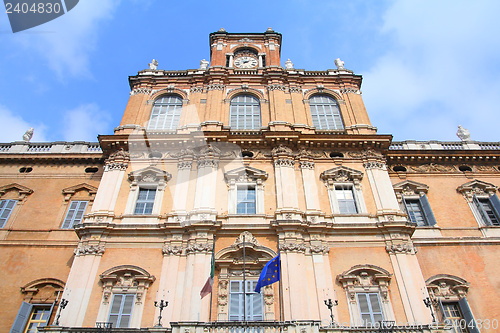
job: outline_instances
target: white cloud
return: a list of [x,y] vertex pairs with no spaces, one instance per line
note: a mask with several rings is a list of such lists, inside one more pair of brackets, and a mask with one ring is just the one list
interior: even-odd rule
[[2,129],[0,132],[0,142],[7,143],[5,142],[22,141],[23,135],[30,127],[34,127],[34,132],[31,142],[42,142],[47,141],[45,133],[46,131],[46,126],[42,124],[34,124],[28,122],[18,115],[14,115],[12,111],[11,111],[5,107],[0,105],[0,119],[2,119]]
[[97,142],[97,135],[101,133],[107,133],[111,118],[109,114],[100,110],[96,104],[86,104],[65,112],[63,135],[65,141],[84,141]]
[[373,123],[379,126],[381,132],[394,133],[396,140],[412,139],[427,140],[433,139],[444,140],[459,140],[455,135],[459,123],[470,130],[472,139],[497,142],[500,138],[496,125],[500,120],[498,110],[500,106],[500,43],[496,33],[500,30],[500,21],[495,17],[500,8],[500,2],[494,0],[475,2],[458,0],[437,2],[429,0],[413,1],[402,0],[394,2],[385,13],[383,26],[380,33],[391,40],[390,46],[377,60],[373,68],[364,75],[364,99]]
[[68,75],[75,76],[83,75],[90,76],[89,65],[89,57],[91,52],[95,50],[99,34],[99,23],[112,18],[113,11],[119,3],[119,0],[81,0],[76,7],[64,15],[52,21],[27,31],[14,34],[13,39],[14,41],[22,44],[26,50],[32,50],[44,57],[49,67],[57,73],[60,78]]

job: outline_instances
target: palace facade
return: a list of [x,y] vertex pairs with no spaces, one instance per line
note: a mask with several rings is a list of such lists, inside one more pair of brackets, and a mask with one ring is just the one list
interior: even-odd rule
[[[497,332],[500,309],[500,202],[497,195],[500,184],[500,143],[474,142],[463,128],[460,142],[393,142],[390,134],[379,134],[370,121],[360,93],[362,77],[345,68],[340,58],[335,61],[335,69],[316,71],[296,69],[291,61],[281,61],[282,35],[270,29],[263,33],[229,33],[222,29],[210,34],[210,62],[202,60],[197,70],[160,70],[156,61],[130,78],[130,97],[122,119],[112,135],[99,135],[99,143],[73,142],[34,143],[23,141],[0,145],[0,268],[2,272],[0,332],[31,333],[40,330],[60,332],[120,331],[125,328],[178,333],[231,332],[249,329],[256,332],[369,332],[364,327],[406,326],[417,332],[485,332]],[[263,266],[280,253],[281,280],[255,293],[255,286]],[[210,275],[212,255],[216,264],[212,294],[201,299],[200,292]],[[390,331],[407,332],[400,327]]]

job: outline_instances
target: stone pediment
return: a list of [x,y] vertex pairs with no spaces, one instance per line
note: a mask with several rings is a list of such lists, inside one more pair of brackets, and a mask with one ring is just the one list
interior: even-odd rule
[[462,185],[457,188],[457,192],[464,194],[484,194],[493,195],[497,191],[497,187],[495,185],[479,180],[473,180]]
[[343,166],[339,166],[325,171],[321,173],[320,177],[323,181],[328,183],[331,182],[356,182],[354,183],[360,182],[363,177],[363,173],[357,170]]
[[406,181],[403,181],[393,185],[393,187],[396,193],[400,193],[403,195],[417,195],[422,196],[422,195],[427,193],[429,188],[427,185],[413,181],[409,180],[404,180]]
[[17,193],[18,195],[17,200],[23,200],[29,195],[34,192],[33,191],[33,190],[25,186],[15,183],[10,183],[12,184],[5,185],[0,187],[0,198],[2,197],[9,192],[13,191]]
[[232,170],[225,173],[225,178],[228,183],[232,181],[237,182],[249,182],[264,181],[267,179],[268,175],[266,172],[252,167],[247,166],[243,166]]
[[88,192],[90,194],[96,194],[97,192],[97,188],[91,185],[85,183],[81,183],[81,184],[76,185],[63,189],[62,192],[64,194],[69,194],[73,195],[74,194],[77,192],[84,190]]
[[164,170],[161,170],[155,167],[150,166],[145,168],[138,170],[129,173],[129,180],[136,183],[138,182],[145,183],[152,183],[167,182],[171,179],[172,175]]

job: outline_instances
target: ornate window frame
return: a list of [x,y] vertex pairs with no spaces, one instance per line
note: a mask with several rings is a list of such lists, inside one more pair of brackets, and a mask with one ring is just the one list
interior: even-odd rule
[[392,275],[386,270],[377,266],[368,264],[362,265],[355,265],[348,270],[337,276],[337,281],[344,287],[347,296],[349,312],[351,320],[351,326],[364,326],[358,302],[357,293],[375,293],[379,295],[379,300],[381,305],[384,321],[394,321],[395,317],[389,295],[389,286]]
[[335,190],[336,186],[350,186],[352,189],[357,211],[356,215],[365,213],[367,212],[366,207],[362,193],[361,185],[361,181],[363,177],[363,172],[343,166],[339,166],[325,171],[321,173],[320,177],[327,188],[332,214],[336,215],[340,214],[344,215],[340,210],[337,197],[336,198]]
[[[244,130],[257,131],[261,129],[262,125],[262,104],[258,96],[249,91],[247,92],[233,95],[230,100],[229,105],[229,127],[233,130]],[[256,120],[254,119],[253,110],[253,106],[256,106],[249,101],[246,104],[236,105],[232,102],[241,97],[249,97],[254,100],[257,104],[258,108],[258,119]],[[246,125],[246,120],[244,122],[245,125],[239,127],[240,118],[246,119],[248,115],[250,113],[252,113],[252,120],[251,125]],[[232,119],[234,116],[236,119],[236,126],[232,126]],[[236,106],[240,106],[241,106],[243,111],[240,111],[240,108]],[[236,107],[236,111],[234,108],[232,107]],[[254,126],[257,122],[257,124],[254,128]]]
[[494,185],[480,180],[474,180],[466,183],[458,187],[457,191],[462,194],[469,206],[477,222],[479,227],[484,228],[495,228],[498,226],[493,226],[488,223],[483,217],[477,206],[474,201],[475,197],[479,199],[488,199],[491,203],[493,199],[498,200],[496,193],[498,188]]
[[[60,222],[60,227],[62,228],[72,201],[87,201],[88,203],[85,209],[84,217],[86,213],[91,211],[94,200],[97,192],[97,188],[91,185],[84,183],[76,185],[66,188],[62,190],[63,197],[63,204],[60,210],[58,220],[62,222]],[[74,225],[69,228],[64,229],[73,229]],[[83,216],[81,222],[83,222],[84,218]],[[87,194],[85,195],[85,191]]]
[[3,226],[0,224],[0,228],[9,228],[13,223],[22,206],[26,201],[28,196],[33,193],[33,190],[25,186],[15,183],[11,183],[0,187],[0,200],[15,200],[16,203],[8,217]]
[[144,216],[158,215],[160,214],[161,206],[167,182],[172,178],[171,174],[163,170],[150,166],[145,168],[129,173],[130,191],[125,211],[125,215],[143,216],[141,215],[134,215],[135,207],[138,197],[140,188],[156,189],[156,193],[152,213],[151,215],[146,215]]
[[[397,199],[402,211],[408,214],[408,212],[406,200],[417,200],[422,214],[425,220],[426,225],[418,227],[432,227],[436,226],[436,221],[428,201],[427,196],[428,191],[429,187],[424,184],[409,180],[406,180],[393,185],[394,190]],[[407,219],[411,221],[409,215]]]
[[[341,112],[339,105],[338,99],[331,94],[321,93],[317,93],[309,96],[308,99],[309,111],[311,118],[312,122],[312,126],[318,131],[344,131],[345,127]],[[318,114],[320,108],[317,108],[315,111],[316,116],[313,115],[313,104],[315,107],[317,103],[323,106],[321,109],[331,112],[331,114],[327,114],[321,115]],[[317,97],[324,97],[334,102],[330,103],[322,103],[318,102],[311,103],[312,98],[313,99]],[[328,128],[328,115],[332,116],[332,120],[334,128]],[[340,121],[334,120],[337,115]],[[317,126],[313,125],[317,121]],[[324,106],[329,105],[328,109]]]
[[[184,108],[184,104],[187,104],[187,94],[179,89],[171,88],[166,88],[154,93],[154,95],[150,101],[152,104],[147,125],[147,131],[176,131],[180,127],[181,119]],[[151,122],[153,115],[154,108],[158,106],[160,108],[157,117],[160,117],[160,111],[165,108],[165,113],[163,113],[165,120],[162,125],[167,125],[166,120],[169,117],[173,118],[170,121],[170,125],[166,127],[162,126],[163,127],[158,128],[158,122],[157,120],[154,128],[151,127]],[[168,102],[164,102],[162,103],[158,102],[164,98],[169,98]],[[175,98],[179,102],[172,101],[171,102],[171,98]],[[167,111],[173,111],[174,113],[169,115]],[[178,117],[178,121],[174,121],[176,117]],[[181,106],[179,108],[175,106]],[[174,114],[178,112],[178,115]]]
[[107,270],[99,275],[103,290],[103,294],[97,317],[96,322],[107,322],[110,314],[112,300],[114,294],[134,294],[134,305],[132,309],[132,315],[129,324],[129,328],[140,328],[145,299],[147,291],[156,278],[145,270],[137,266],[129,265],[120,265]]
[[[242,280],[243,272],[242,268],[243,264],[242,256],[243,246],[243,235],[245,235],[246,273],[247,280],[258,280],[260,274],[263,267],[266,263],[277,255],[274,251],[267,247],[260,245],[256,238],[248,231],[244,231],[238,236],[233,244],[227,247],[222,249],[215,254],[215,260],[216,268],[219,272],[217,278],[218,284],[217,293],[217,320],[222,320],[224,321],[229,319],[229,310],[230,292],[229,294],[230,281]],[[275,290],[273,285],[269,285],[262,288],[263,302],[263,314],[264,320],[276,320],[275,315]]]
[[267,172],[248,166],[245,166],[228,171],[224,174],[228,190],[228,215],[237,215],[237,193],[239,187],[255,187],[255,198],[256,210],[255,215],[261,215],[265,214],[264,203],[264,183],[268,176]]

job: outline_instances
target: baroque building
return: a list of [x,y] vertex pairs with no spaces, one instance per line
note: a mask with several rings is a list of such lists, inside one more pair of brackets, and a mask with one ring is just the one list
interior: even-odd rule
[[[247,329],[258,332],[369,332],[364,327],[384,327],[387,332],[496,332],[498,328],[500,269],[497,263],[500,246],[500,203],[497,193],[500,182],[500,143],[474,142],[463,128],[458,142],[393,142],[390,134],[378,134],[368,117],[360,92],[362,77],[345,68],[338,58],[333,69],[318,71],[297,70],[289,59],[281,66],[282,35],[270,29],[263,33],[229,33],[222,29],[210,34],[210,62],[202,60],[197,70],[160,70],[156,61],[130,78],[130,97],[122,119],[112,135],[99,135],[99,143],[72,142],[32,143],[28,140],[0,145],[0,267],[3,273],[1,293],[4,305],[0,315],[0,332],[71,332],[133,329],[179,333],[226,332]],[[280,282],[264,287],[260,293],[253,291],[263,266],[280,253]],[[215,263],[213,288],[210,296],[200,298],[200,292],[211,274],[212,255]]]

